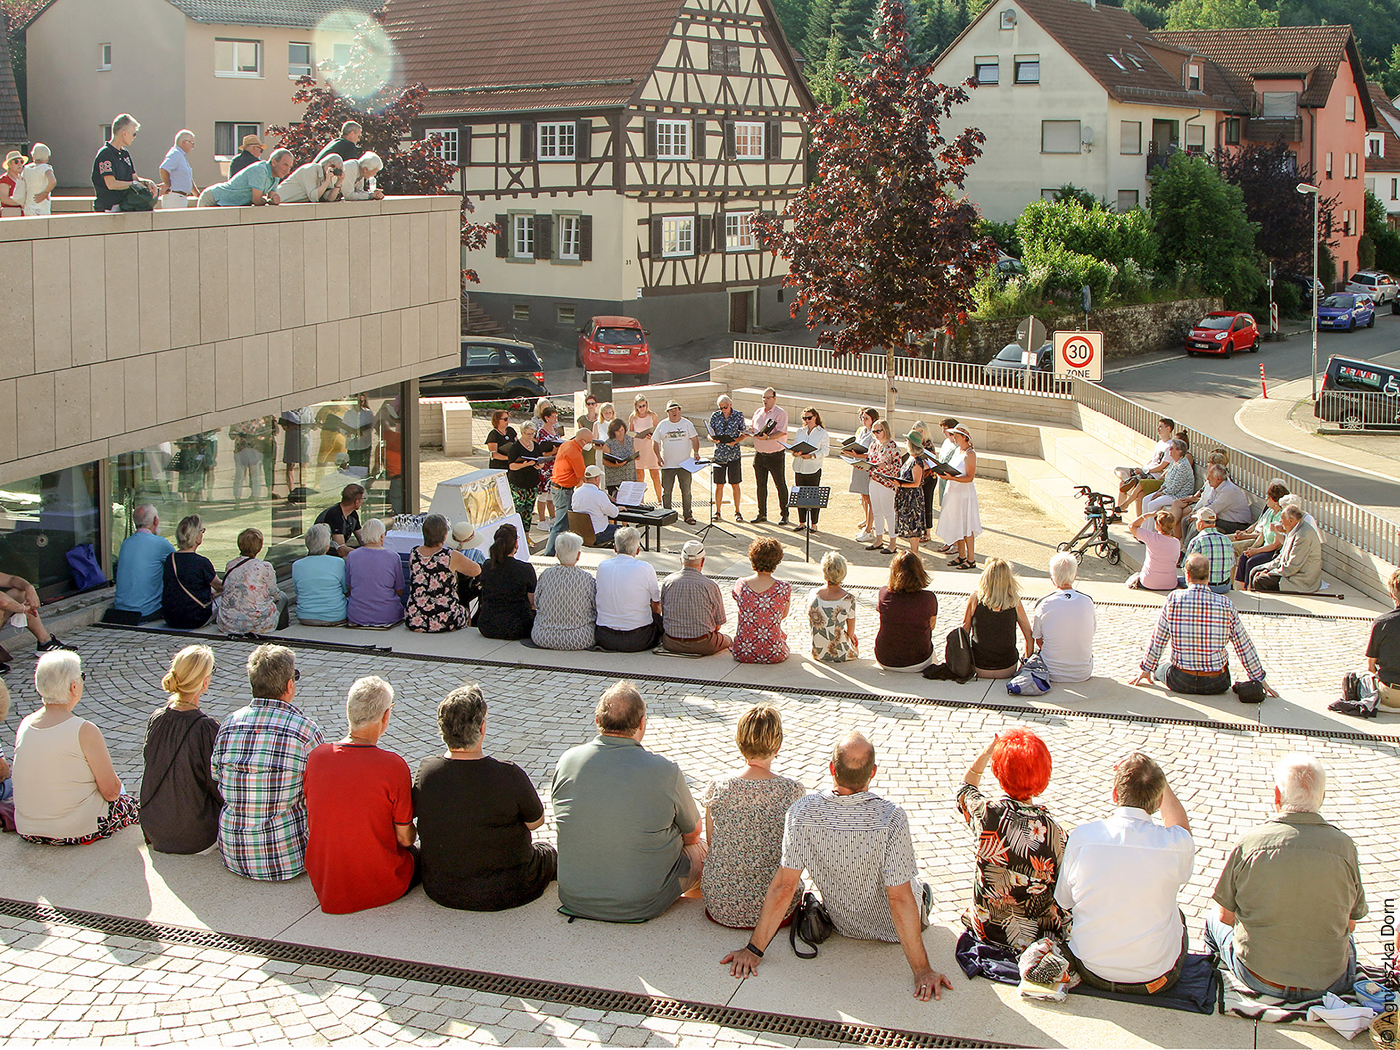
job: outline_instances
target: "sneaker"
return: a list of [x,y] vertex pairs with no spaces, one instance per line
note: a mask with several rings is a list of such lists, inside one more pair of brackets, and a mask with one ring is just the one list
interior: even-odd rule
[[866,543],[870,541],[874,538],[873,534],[869,531],[861,528],[854,536],[854,541],[858,543]]
[[65,644],[56,636],[51,635],[48,641],[35,647],[37,652],[46,652],[64,650],[72,651],[72,647]]

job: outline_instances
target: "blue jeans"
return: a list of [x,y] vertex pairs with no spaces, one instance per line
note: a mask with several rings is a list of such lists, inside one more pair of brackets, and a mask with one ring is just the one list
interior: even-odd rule
[[546,556],[554,556],[556,537],[568,530],[569,521],[568,516],[572,506],[573,488],[565,488],[551,482],[550,489],[550,497],[555,507],[555,516],[549,532],[543,553]]
[[1221,922],[1215,915],[1207,914],[1205,922],[1207,947],[1217,953],[1221,960],[1239,980],[1256,993],[1280,998],[1288,1002],[1300,1002],[1320,998],[1329,991],[1339,995],[1351,993],[1355,981],[1357,964],[1354,938],[1349,937],[1349,956],[1345,972],[1327,988],[1311,990],[1293,988],[1281,989],[1266,984],[1250,973],[1237,954],[1233,935],[1234,928]]

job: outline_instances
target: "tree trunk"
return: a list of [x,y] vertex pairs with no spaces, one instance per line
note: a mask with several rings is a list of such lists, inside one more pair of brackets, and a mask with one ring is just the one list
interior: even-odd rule
[[[891,420],[894,409],[896,389],[895,384],[895,353],[893,344],[888,344],[886,351],[886,381],[885,418],[887,422]],[[889,436],[893,439],[893,424],[890,423],[891,430]]]

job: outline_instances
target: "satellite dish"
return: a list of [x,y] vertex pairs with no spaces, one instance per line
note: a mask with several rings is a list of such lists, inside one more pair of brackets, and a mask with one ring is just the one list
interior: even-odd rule
[[1094,141],[1094,129],[1090,126],[1083,126],[1081,133],[1081,141],[1085,144],[1092,144]]

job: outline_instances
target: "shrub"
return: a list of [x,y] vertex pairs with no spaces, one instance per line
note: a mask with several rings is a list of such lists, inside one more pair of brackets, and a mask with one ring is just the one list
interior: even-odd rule
[[1158,258],[1183,274],[1190,273],[1203,292],[1225,296],[1227,303],[1251,301],[1256,296],[1262,281],[1260,254],[1254,248],[1256,228],[1246,217],[1241,188],[1225,182],[1208,161],[1183,152],[1172,155],[1167,165],[1158,171],[1149,204],[1155,225]]
[[1303,306],[1304,290],[1295,284],[1276,280],[1274,288],[1274,298],[1279,307],[1280,314],[1296,314],[1305,311]]
[[1000,250],[1018,258],[1022,255],[1023,249],[1018,235],[1016,222],[999,222],[983,219],[978,222],[977,230],[978,235],[990,238]]
[[1363,234],[1358,239],[1358,268],[1363,269],[1372,269],[1376,263],[1376,243],[1370,234]]

